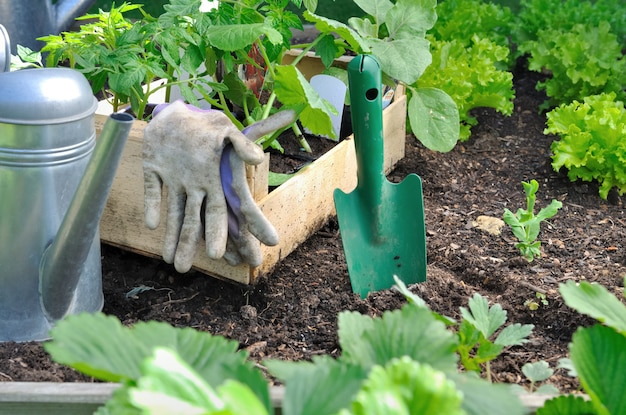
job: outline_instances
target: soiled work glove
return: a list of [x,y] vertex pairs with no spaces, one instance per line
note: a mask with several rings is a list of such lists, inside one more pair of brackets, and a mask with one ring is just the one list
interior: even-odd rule
[[[228,239],[224,257],[229,264],[234,265],[246,263],[256,267],[262,263],[262,256],[257,239],[270,246],[266,241],[273,240],[268,227],[263,224],[267,221],[251,196],[247,186],[243,189],[235,184],[246,181],[245,166],[239,154],[229,145],[224,150],[220,166],[222,184],[228,207],[229,216]],[[246,128],[241,132],[252,141],[293,123],[296,118],[296,112],[289,110],[284,110],[264,120],[258,122]],[[276,242],[272,245],[278,244],[278,238],[276,234]],[[271,232],[275,233],[272,227]],[[241,190],[246,190],[242,194]]]
[[[164,184],[167,189],[167,215],[163,257],[166,262],[173,263],[178,272],[187,272],[192,266],[196,246],[202,236],[203,218],[204,222],[207,255],[214,260],[224,256],[228,239],[229,209],[224,191],[228,189],[231,202],[231,223],[236,223],[238,232],[228,243],[230,252],[242,252],[239,256],[242,260],[261,258],[247,253],[255,249],[247,247],[253,241],[259,251],[258,240],[270,246],[278,243],[278,237],[273,227],[262,214],[252,198],[245,177],[245,163],[258,165],[264,158],[263,151],[243,134],[222,112],[210,110],[203,111],[180,102],[175,102],[160,110],[146,128],[144,134],[143,158],[145,189],[145,215],[146,225],[153,230],[160,222],[161,189]],[[220,163],[226,146],[233,149],[227,151],[231,160],[232,180],[223,188]],[[201,213],[204,206],[204,219]],[[243,176],[238,172],[243,169]]]

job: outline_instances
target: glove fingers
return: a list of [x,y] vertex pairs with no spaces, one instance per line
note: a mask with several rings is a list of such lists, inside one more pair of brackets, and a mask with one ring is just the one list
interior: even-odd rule
[[226,202],[222,192],[218,193],[214,193],[208,192],[207,197],[205,211],[205,229],[206,251],[208,256],[213,259],[220,259],[224,254],[226,247],[228,232],[228,216]]
[[202,202],[204,198],[204,194],[199,192],[192,192],[187,195],[185,210],[184,220],[181,228],[176,251],[174,264],[177,271],[183,273],[189,271],[192,267],[197,245],[202,235],[201,208]]
[[236,245],[233,242],[232,238],[229,236],[227,243],[226,250],[223,257],[227,261],[229,265],[234,266],[241,264],[243,260],[237,249]]
[[267,219],[252,197],[246,179],[245,167],[235,152],[231,152],[230,157],[231,167],[233,179],[232,183],[234,189],[239,197],[240,203],[240,211],[237,215],[240,223],[240,228],[247,227],[250,233],[266,245],[271,246],[277,245],[279,241],[279,237],[273,225]]
[[146,226],[150,229],[156,229],[160,222],[160,211],[162,183],[157,173],[148,168],[144,167],[144,214]]
[[295,122],[297,115],[295,111],[291,110],[282,110],[263,120],[257,122],[247,127],[243,130],[243,134],[247,136],[250,141],[255,141],[259,138],[285,127]]
[[244,262],[253,267],[259,266],[263,260],[259,242],[250,232],[245,229],[240,229],[240,234],[238,238],[232,238],[232,242],[236,247],[237,251],[242,258]]
[[240,159],[249,164],[256,165],[261,163],[264,159],[265,155],[261,147],[248,139],[245,135],[235,128],[234,128],[228,132],[228,137]]
[[164,239],[163,256],[164,261],[170,264],[174,262],[175,253],[182,224],[185,202],[185,194],[179,191],[175,191],[174,189],[168,189],[167,200],[167,210],[166,227]]

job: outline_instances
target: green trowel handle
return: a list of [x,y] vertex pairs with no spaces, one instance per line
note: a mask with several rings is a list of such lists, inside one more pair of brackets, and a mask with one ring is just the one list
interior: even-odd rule
[[385,179],[383,168],[384,152],[382,116],[382,98],[381,94],[382,78],[380,64],[372,55],[358,55],[347,65],[351,108],[351,116],[354,135],[357,165],[357,176],[358,180],[357,189],[366,199],[365,203],[371,208],[375,208],[380,205],[383,180]]

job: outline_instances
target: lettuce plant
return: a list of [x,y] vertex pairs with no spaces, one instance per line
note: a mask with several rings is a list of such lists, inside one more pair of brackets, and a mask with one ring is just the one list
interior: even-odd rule
[[597,180],[600,184],[599,193],[602,198],[606,199],[610,190],[615,187],[620,195],[626,193],[626,143],[624,139],[626,128],[626,113],[623,102],[616,100],[616,94],[612,92],[607,94],[603,94],[586,97],[581,102],[575,101],[568,105],[562,105],[547,113],[547,127],[544,132],[548,134],[557,134],[561,139],[552,143],[552,166],[556,172],[565,167],[568,171],[568,178],[573,181],[579,179],[586,181]]
[[566,305],[603,323],[588,327],[580,327],[574,334],[569,347],[571,361],[579,377],[583,390],[589,395],[589,401],[570,395],[558,397],[548,401],[537,411],[537,415],[557,415],[582,414],[605,415],[626,413],[626,396],[623,392],[623,386],[626,382],[626,306],[616,297],[609,292],[601,285],[584,281],[579,283],[572,280],[558,287]]
[[549,71],[551,76],[547,81],[538,83],[537,88],[545,91],[550,99],[542,105],[544,109],[582,99],[587,96],[607,92],[615,92],[620,100],[625,97],[624,88],[626,84],[626,61],[622,53],[623,45],[618,42],[616,35],[611,32],[609,23],[601,22],[596,26],[585,24],[576,24],[569,32],[548,28],[537,31],[537,40],[525,42],[519,46],[521,51],[529,54],[528,63],[530,71]]
[[497,44],[486,38],[481,38],[477,35],[472,35],[468,41],[456,39],[448,40],[432,40],[433,62],[416,83],[422,88],[439,88],[448,94],[457,105],[460,119],[460,141],[467,141],[471,134],[471,127],[477,124],[477,119],[471,113],[472,109],[480,107],[490,107],[507,116],[512,115],[514,94],[512,73],[499,67],[506,67],[506,61],[509,54],[509,48]]
[[[444,0],[439,2],[437,9],[438,18],[436,23],[429,32],[435,39],[445,41],[458,41],[468,48],[476,35],[479,39],[487,39],[499,46],[511,50],[511,39],[515,26],[515,17],[509,8],[481,0]],[[508,61],[509,65],[514,62]]]
[[531,40],[536,40],[539,31],[548,28],[563,32],[569,32],[576,24],[585,24],[597,26],[604,21],[610,24],[612,33],[616,35],[620,43],[626,44],[626,15],[623,8],[623,2],[612,0],[522,0],[520,4],[520,11],[517,17],[517,22],[514,27],[513,36],[515,43],[519,44]]

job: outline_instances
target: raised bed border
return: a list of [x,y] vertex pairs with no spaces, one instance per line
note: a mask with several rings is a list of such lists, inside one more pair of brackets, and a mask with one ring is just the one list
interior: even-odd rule
[[[43,414],[48,415],[92,415],[94,411],[108,400],[113,392],[120,385],[109,383],[66,383],[44,382],[5,382],[0,384],[0,414],[25,415]],[[528,410],[528,414],[532,414],[542,407],[545,401],[558,395],[530,394],[523,394],[519,396],[523,404]],[[280,386],[270,387],[270,394],[273,406],[279,414],[284,394],[284,387]]]
[[[276,228],[280,239],[279,245],[272,247],[262,245],[263,264],[255,268],[245,265],[232,267],[224,260],[211,260],[204,253],[204,240],[197,247],[193,268],[205,274],[247,285],[254,284],[261,276],[270,274],[275,266],[315,232],[335,213],[333,193],[337,187],[349,193],[356,185],[356,161],[353,141],[350,136],[271,193],[267,192],[267,179],[269,168],[269,161],[248,170],[249,183],[253,194],[264,214]],[[155,230],[150,230],[144,225],[143,178],[141,151],[145,121],[136,121],[131,130],[100,225],[101,240],[105,243],[149,257],[161,258],[165,228],[166,206],[162,204],[161,225]],[[398,161],[404,157],[406,134],[406,97],[402,85],[396,89],[394,100],[383,112],[383,122],[385,142],[385,171],[390,172]],[[318,58],[310,52],[297,66],[307,78],[322,71],[324,67]],[[96,115],[96,129],[99,134],[106,117],[102,115]],[[351,58],[343,57],[335,62],[337,66],[345,66]],[[290,51],[284,62],[290,62],[298,52]]]

